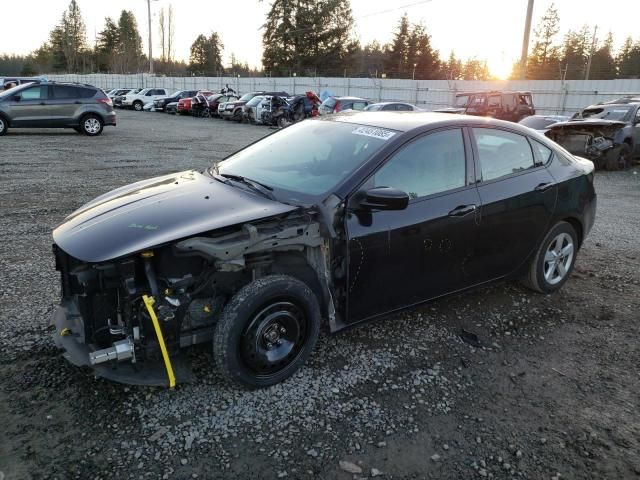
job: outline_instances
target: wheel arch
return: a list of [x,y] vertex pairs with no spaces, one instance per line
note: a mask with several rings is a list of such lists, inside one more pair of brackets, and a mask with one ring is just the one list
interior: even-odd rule
[[7,126],[7,128],[12,127],[11,122],[8,116],[2,112],[0,112],[0,116],[5,122]]
[[578,248],[581,248],[584,238],[584,228],[581,221],[575,217],[567,217],[560,220],[564,221],[570,224],[573,228],[576,234],[577,239],[578,243]]
[[312,291],[316,297],[323,317],[326,317],[328,311],[322,288],[316,270],[310,265],[302,252],[286,252],[276,254],[271,269],[272,273],[288,275],[299,280],[308,286]]

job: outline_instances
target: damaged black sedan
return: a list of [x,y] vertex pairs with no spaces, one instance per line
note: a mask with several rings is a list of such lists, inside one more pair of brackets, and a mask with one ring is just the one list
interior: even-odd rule
[[229,379],[250,387],[268,386],[286,379],[300,368],[313,350],[323,321],[331,332],[454,292],[504,278],[520,278],[535,291],[550,293],[560,288],[570,275],[579,249],[594,220],[596,206],[592,162],[575,157],[540,134],[517,124],[468,116],[426,113],[352,113],[298,123],[260,140],[202,172],[188,171],[139,182],[107,193],[73,212],[53,233],[56,264],[62,279],[62,302],[54,317],[56,341],[72,364],[92,367],[98,375],[125,383],[171,385],[189,378],[182,350],[193,344],[210,343],[218,369]]

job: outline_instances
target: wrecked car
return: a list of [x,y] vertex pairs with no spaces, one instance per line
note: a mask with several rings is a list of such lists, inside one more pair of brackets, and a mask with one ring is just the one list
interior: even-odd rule
[[572,153],[589,159],[593,161],[597,169],[618,170],[624,170],[630,167],[634,157],[640,156],[640,102],[635,103],[607,104],[594,105],[583,110],[566,122],[560,122],[549,126],[545,135]]
[[497,279],[518,277],[535,291],[550,293],[560,288],[570,276],[579,247],[593,224],[596,209],[592,162],[574,157],[534,130],[498,120],[420,112],[350,112],[297,123],[255,142],[202,172],[187,171],[138,182],[106,193],[76,210],[53,231],[55,261],[61,278],[62,301],[53,318],[55,342],[74,365],[91,367],[100,376],[126,383],[171,386],[189,377],[183,350],[193,344],[210,343],[216,365],[226,378],[250,387],[270,386],[291,376],[304,364],[314,347],[322,324],[331,332]]
[[490,91],[488,92],[469,92],[456,94],[453,106],[435,110],[437,113],[453,113],[480,116],[485,116],[514,122],[518,122],[523,119],[531,115],[536,115],[531,92],[525,91]]

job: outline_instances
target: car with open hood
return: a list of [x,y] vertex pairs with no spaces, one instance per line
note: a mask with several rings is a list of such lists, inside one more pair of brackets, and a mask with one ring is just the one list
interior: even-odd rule
[[525,91],[484,91],[482,92],[474,92],[460,93],[456,94],[453,106],[434,110],[440,113],[452,113],[491,117],[514,122],[518,122],[527,117],[536,113],[531,92]]
[[592,160],[598,169],[617,170],[623,170],[630,167],[634,158],[640,157],[640,102],[627,102],[623,103],[606,103],[594,105],[584,109],[569,120],[564,122],[559,122],[549,126],[544,134],[572,153]]
[[287,92],[281,91],[257,91],[244,94],[239,99],[222,103],[219,104],[218,111],[218,115],[225,120],[231,120],[239,122],[243,121],[243,108],[246,103],[256,96],[260,95],[263,96],[275,96],[284,98],[288,98],[290,96]]
[[547,294],[557,291],[569,279],[578,251],[594,222],[596,205],[592,162],[575,157],[539,133],[517,124],[468,116],[425,113],[348,112],[296,123],[261,139],[203,171],[183,171],[126,185],[92,200],[71,214],[53,232],[55,263],[60,274],[62,298],[53,320],[55,341],[72,363],[93,368],[98,375],[127,383],[174,385],[185,374],[183,350],[193,344],[210,343],[216,365],[225,377],[248,387],[268,386],[288,378],[301,367],[312,352],[322,324],[331,332],[497,279],[520,278],[530,288]]

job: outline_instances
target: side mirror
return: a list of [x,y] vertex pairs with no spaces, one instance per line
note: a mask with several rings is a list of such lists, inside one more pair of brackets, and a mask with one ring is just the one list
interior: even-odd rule
[[364,198],[357,204],[360,208],[368,210],[404,210],[408,206],[409,200],[409,196],[406,192],[390,187],[375,187],[364,192]]

